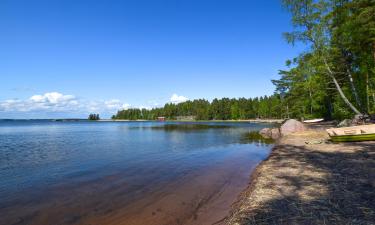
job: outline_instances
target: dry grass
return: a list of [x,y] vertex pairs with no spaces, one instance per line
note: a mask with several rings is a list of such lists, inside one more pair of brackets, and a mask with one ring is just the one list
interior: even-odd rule
[[327,141],[326,133],[320,128],[282,138],[267,160],[262,163],[252,175],[252,181],[249,187],[242,195],[239,201],[234,205],[232,213],[226,222],[231,225],[238,224],[375,224],[375,142],[350,143],[334,144]]

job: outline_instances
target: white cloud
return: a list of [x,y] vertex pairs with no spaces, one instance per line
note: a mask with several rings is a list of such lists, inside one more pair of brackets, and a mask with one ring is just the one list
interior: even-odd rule
[[159,107],[163,107],[164,104],[160,104],[159,101],[155,100],[151,100],[147,102],[147,107],[145,107],[143,108],[150,109]]
[[178,94],[173,94],[170,99],[170,102],[174,104],[176,104],[188,101],[189,99],[187,97],[176,95]]
[[49,112],[80,113],[84,114],[91,113],[98,113],[113,114],[118,110],[125,109],[131,106],[117,99],[115,99],[104,101],[100,100],[94,101],[90,101],[78,98],[73,95],[67,95],[57,92],[51,92],[40,95],[34,95],[29,98],[24,100],[16,99],[12,99],[0,101],[0,112]]
[[51,93],[46,93],[43,95],[35,95],[31,97],[30,98],[31,101],[39,103],[45,103],[58,104],[71,101],[75,99],[75,96],[71,95],[64,95],[60,93],[56,92],[49,92]]
[[140,105],[142,106],[138,106],[137,108],[142,110],[143,109],[150,110],[154,107],[148,106]]
[[19,108],[19,106],[23,103],[20,100],[16,99],[9,99],[11,100],[6,100],[0,103],[0,110],[3,111],[7,111],[12,110],[10,109],[17,107],[15,108]]
[[42,95],[32,95],[29,99],[25,100],[13,99],[7,100],[0,102],[0,111],[14,111],[25,112],[41,110],[41,111],[46,110],[55,112],[56,111],[66,111],[64,110],[76,107],[79,104],[75,96],[71,95],[64,95],[60,93],[56,92],[49,92],[51,93],[46,93]]

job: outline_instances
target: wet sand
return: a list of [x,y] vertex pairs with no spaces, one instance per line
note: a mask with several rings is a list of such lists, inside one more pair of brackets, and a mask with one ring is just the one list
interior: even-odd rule
[[[96,224],[131,225],[146,224],[150,225],[177,224],[223,224],[232,204],[237,198],[238,194],[247,186],[249,175],[256,165],[257,161],[252,162],[247,158],[240,155],[202,170],[183,174],[176,181],[156,184],[147,184],[143,186],[130,188],[127,182],[120,173],[98,179],[77,184],[67,182],[54,186],[44,193],[35,192],[36,197],[32,201],[26,202],[21,202],[0,209],[3,215],[0,219],[0,224],[31,224]],[[27,195],[31,193],[23,193]]]

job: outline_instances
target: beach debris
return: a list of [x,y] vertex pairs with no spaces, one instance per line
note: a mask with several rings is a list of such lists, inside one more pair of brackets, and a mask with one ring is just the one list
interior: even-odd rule
[[294,119],[289,119],[281,126],[280,131],[282,136],[288,135],[288,134],[297,132],[301,132],[306,130],[306,128],[304,124]]
[[313,145],[320,144],[324,143],[324,140],[314,140],[310,141],[305,141],[305,144],[309,145]]

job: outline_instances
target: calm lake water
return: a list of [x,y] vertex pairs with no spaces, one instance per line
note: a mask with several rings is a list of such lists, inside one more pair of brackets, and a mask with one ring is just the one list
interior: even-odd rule
[[268,156],[272,145],[252,132],[271,125],[244,123],[187,123],[133,122],[84,122],[22,121],[0,121],[0,224],[212,224],[223,219],[240,192],[247,186],[251,172],[258,163]]

